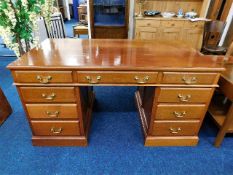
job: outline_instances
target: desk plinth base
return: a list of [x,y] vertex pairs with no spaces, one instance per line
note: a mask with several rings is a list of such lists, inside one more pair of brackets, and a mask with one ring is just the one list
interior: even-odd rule
[[86,137],[82,136],[73,137],[75,136],[69,137],[60,137],[42,136],[33,136],[32,138],[32,142],[33,146],[86,146],[88,145],[88,141]]
[[149,135],[148,130],[149,125],[146,118],[147,118],[142,104],[142,99],[141,99],[139,91],[138,90],[135,94],[136,105],[138,110],[143,132],[145,140],[144,145],[147,146],[195,146],[197,145],[199,140],[198,136],[172,136],[174,137],[168,136],[157,136]]
[[145,146],[195,146],[197,145],[199,140],[197,136],[188,136],[172,137],[166,137],[150,136],[146,136],[145,139]]
[[33,136],[32,138],[32,142],[33,146],[88,146],[88,138],[89,130],[91,123],[91,119],[93,106],[95,98],[95,94],[92,92],[91,91],[89,95],[90,103],[89,101],[89,106],[87,109],[86,117],[87,119],[87,125],[85,133],[85,136]]

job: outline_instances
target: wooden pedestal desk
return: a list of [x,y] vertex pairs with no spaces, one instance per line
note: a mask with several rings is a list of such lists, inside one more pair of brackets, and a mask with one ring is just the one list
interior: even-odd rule
[[193,49],[181,43],[173,43],[153,41],[113,40],[90,40],[56,39],[54,40],[47,40],[42,43],[39,49],[35,48],[8,66],[11,71],[29,122],[33,135],[32,139],[33,145],[46,146],[86,146],[88,143],[88,135],[94,98],[92,86],[139,86],[138,90],[135,94],[136,103],[141,121],[146,146],[193,146],[198,144],[198,133],[220,75],[220,72],[224,70],[211,56],[203,56]]

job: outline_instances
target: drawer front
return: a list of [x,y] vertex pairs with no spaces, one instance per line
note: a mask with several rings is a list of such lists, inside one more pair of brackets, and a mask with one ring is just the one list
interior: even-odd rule
[[161,89],[158,99],[159,102],[167,102],[184,103],[205,103],[209,101],[211,97],[213,91],[212,88],[161,88]]
[[176,84],[193,85],[206,85],[210,84],[211,85],[217,83],[217,78],[218,74],[214,73],[188,73],[176,72],[178,73],[172,72],[174,73],[168,72],[164,72],[163,75],[162,83],[165,84]]
[[32,127],[34,134],[34,135],[41,136],[71,136],[80,135],[80,130],[79,121],[32,121]]
[[184,23],[184,21],[176,21],[173,20],[169,21],[161,21],[161,26],[166,27],[183,27]]
[[136,23],[136,27],[159,27],[160,25],[160,21],[156,20],[137,20]]
[[75,104],[26,104],[26,107],[30,118],[33,119],[76,119],[78,118],[77,105]]
[[151,32],[158,33],[159,32],[158,28],[146,27],[141,27],[139,28],[135,31],[140,32]]
[[168,104],[159,104],[157,107],[157,109],[155,117],[156,120],[184,120],[197,119],[201,119],[204,117],[206,110],[205,112],[205,107],[207,107],[203,104],[198,105],[180,105],[174,104],[176,105]]
[[25,102],[43,102],[47,103],[62,102],[74,102],[76,101],[75,94],[75,88],[73,87],[21,87],[20,90],[23,98]]
[[204,28],[204,22],[200,22],[199,20],[199,22],[195,22],[185,21],[184,26],[184,27],[192,29],[195,28]]
[[156,72],[142,72],[144,73],[136,72],[124,72],[120,73],[108,72],[94,72],[96,73],[84,71],[82,72],[77,72],[78,82],[78,83],[91,84],[115,84],[119,83],[118,84],[124,83],[122,84],[152,84],[157,83],[157,77],[158,73]]
[[41,84],[58,83],[71,83],[73,82],[72,77],[72,71],[15,71],[14,74],[15,78],[15,82],[24,83],[37,83]]
[[154,121],[153,126],[152,135],[159,136],[194,136],[198,134],[199,128],[199,121],[194,121],[190,122],[184,121],[180,122],[182,121],[176,122],[178,121],[172,121],[166,122]]

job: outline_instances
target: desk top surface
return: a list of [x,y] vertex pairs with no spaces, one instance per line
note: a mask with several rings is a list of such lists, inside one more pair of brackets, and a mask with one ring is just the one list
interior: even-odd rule
[[45,40],[40,46],[40,48],[34,48],[19,59],[8,65],[8,69],[64,69],[87,70],[137,70],[152,71],[156,70],[173,71],[224,71],[222,65],[218,64],[218,57],[214,56],[204,56],[194,49],[191,48],[182,43],[177,42],[155,41],[130,40],[120,39],[115,40],[111,39],[94,39],[90,40],[68,39],[56,39],[52,40]]

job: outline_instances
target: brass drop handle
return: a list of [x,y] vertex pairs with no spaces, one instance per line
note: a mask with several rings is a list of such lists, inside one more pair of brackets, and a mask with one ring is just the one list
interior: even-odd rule
[[139,84],[144,84],[148,82],[150,78],[149,76],[146,76],[142,78],[140,78],[137,76],[134,77],[134,78],[137,82]]
[[44,84],[48,84],[51,79],[52,81],[52,76],[45,76],[43,77],[39,75],[37,75],[36,78],[40,83]]
[[54,100],[56,96],[56,94],[54,93],[52,93],[48,95],[44,93],[41,95],[44,99],[49,100]]
[[197,83],[197,78],[195,77],[184,77],[186,76],[182,77],[182,82],[183,80],[185,84],[193,84]]
[[58,111],[52,112],[48,111],[45,113],[49,116],[47,117],[57,118],[60,112]]
[[190,100],[191,96],[190,94],[186,95],[178,94],[178,97],[181,102],[188,102]]
[[62,132],[63,128],[59,127],[61,128],[58,128],[52,127],[50,131],[54,134],[60,134]]
[[99,83],[100,79],[101,81],[101,76],[97,76],[95,81],[94,79],[93,81],[92,77],[88,76],[86,76],[86,80],[88,80],[88,83],[92,84],[96,84]]
[[178,134],[179,132],[180,130],[181,132],[181,128],[180,127],[176,128],[174,128],[170,127],[169,129],[172,134]]
[[180,112],[173,111],[175,112],[172,113],[176,116],[175,117],[179,118],[183,118],[186,114],[186,111]]
[[175,26],[174,22],[173,24],[172,22],[171,26]]

